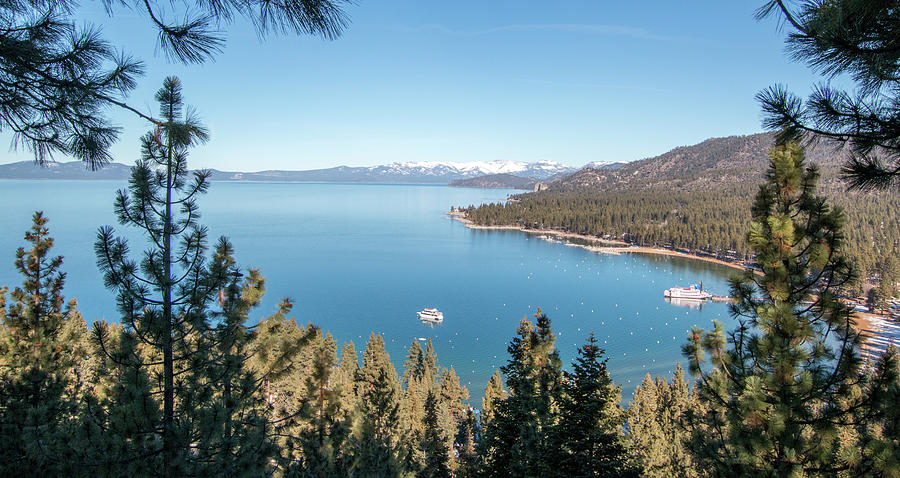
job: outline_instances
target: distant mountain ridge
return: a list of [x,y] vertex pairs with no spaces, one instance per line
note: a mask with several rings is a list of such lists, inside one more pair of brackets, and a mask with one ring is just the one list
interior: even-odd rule
[[[558,177],[548,183],[550,190],[563,191],[600,189],[605,190],[623,190],[654,186],[665,186],[675,189],[693,191],[717,189],[746,182],[759,183],[768,165],[768,155],[775,142],[774,133],[760,133],[751,135],[711,138],[695,145],[678,147],[661,155],[630,162],[612,170],[583,169],[570,174]],[[839,170],[848,155],[835,140],[818,139],[806,145],[805,155],[809,163],[818,165],[822,173],[822,184],[830,184],[838,180]]]
[[58,162],[51,162],[42,167],[37,165],[32,161],[22,161],[14,163],[0,165],[0,178],[7,179],[59,179],[94,180],[128,179],[130,172],[130,166],[118,163],[111,163],[96,171],[91,171],[81,161],[75,161],[62,163]]
[[[574,172],[577,168],[550,161],[527,162],[498,160],[483,162],[418,162],[396,163],[367,167],[354,167],[342,166],[331,168],[298,171],[270,170],[255,172],[233,172],[212,170],[212,179],[216,181],[334,182],[386,183],[447,184],[455,180],[494,174],[512,174],[541,180]],[[111,163],[97,171],[88,171],[82,162],[50,163],[45,167],[39,167],[29,160],[0,166],[0,178],[13,179],[127,179],[131,167],[120,163]]]
[[[579,172],[564,171],[552,175],[548,177],[541,177],[537,175],[529,176],[522,176],[505,173],[491,174],[464,179],[458,179],[450,182],[449,186],[456,187],[495,188],[507,188],[529,190],[535,189],[536,185],[541,184],[540,189],[544,188],[545,183],[551,183]],[[628,163],[620,162],[591,162],[584,166],[580,171],[604,171],[602,174],[606,174],[605,171],[612,171],[620,168]]]

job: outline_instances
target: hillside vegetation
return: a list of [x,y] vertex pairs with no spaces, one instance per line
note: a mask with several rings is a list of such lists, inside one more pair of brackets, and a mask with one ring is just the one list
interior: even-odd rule
[[536,178],[521,177],[509,174],[501,173],[503,174],[494,174],[481,176],[473,178],[455,180],[450,182],[449,186],[454,187],[487,188],[504,188],[532,190],[537,182]]
[[[696,145],[676,148],[662,155],[630,163],[615,171],[586,169],[551,182],[548,191],[515,195],[516,201],[470,206],[465,209],[468,218],[478,225],[517,225],[528,228],[549,228],[595,236],[621,239],[639,245],[668,247],[733,260],[749,258],[750,251],[746,236],[750,221],[751,204],[768,164],[768,152],[775,143],[771,133],[711,139]],[[806,157],[809,164],[816,164],[821,174],[820,189],[833,205],[845,211],[847,252],[862,277],[877,280],[886,262],[900,255],[900,195],[896,192],[848,192],[840,177],[840,167],[847,154],[830,141],[817,141],[807,145]],[[859,281],[855,292],[862,291]]]

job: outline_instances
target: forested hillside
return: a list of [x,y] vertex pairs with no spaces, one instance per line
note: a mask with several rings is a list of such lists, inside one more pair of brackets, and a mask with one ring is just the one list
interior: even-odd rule
[[[516,201],[472,206],[465,209],[468,219],[479,225],[518,225],[528,228],[551,228],[595,236],[621,239],[634,244],[682,249],[732,260],[745,260],[751,251],[745,237],[750,221],[750,207],[768,164],[768,152],[774,144],[774,137],[768,133],[754,135],[711,139],[694,146],[677,148],[660,156],[633,162],[615,171],[583,170],[550,183],[550,190],[516,195]],[[864,278],[877,279],[890,260],[900,256],[900,195],[896,192],[848,192],[840,177],[840,166],[847,154],[831,142],[819,141],[807,146],[806,155],[808,163],[818,165],[821,175],[821,190],[833,205],[844,210],[846,225],[844,232],[847,242],[846,253]]]
[[535,178],[521,177],[505,173],[503,174],[495,174],[480,176],[474,178],[454,180],[450,182],[449,186],[454,187],[493,188],[501,188],[524,189],[529,190],[533,189],[537,181]]

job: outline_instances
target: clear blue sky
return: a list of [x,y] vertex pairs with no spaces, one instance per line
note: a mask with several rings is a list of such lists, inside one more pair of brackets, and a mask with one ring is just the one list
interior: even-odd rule
[[[124,10],[107,19],[96,1],[86,4],[82,15],[102,27],[107,37],[146,63],[147,72],[128,102],[144,111],[154,111],[153,94],[167,74],[180,76],[185,85],[185,96],[212,130],[212,142],[195,150],[190,165],[228,170],[309,169],[341,165],[362,166],[398,161],[551,160],[578,166],[591,161],[628,161],[651,156],[712,137],[760,132],[760,112],[754,93],[776,82],[804,95],[819,78],[804,65],[791,62],[784,53],[784,36],[773,19],[757,23],[752,16],[760,1],[691,1],[599,2],[595,0],[555,2],[517,1],[361,1],[347,10],[353,22],[343,37],[334,41],[292,36],[260,39],[243,20],[229,27],[227,49],[211,64],[186,66],[167,62],[163,55],[154,53],[155,35],[147,20]],[[148,129],[147,124],[120,111],[110,112],[125,131],[113,151],[116,162],[133,163],[139,151],[138,137]],[[26,151],[0,153],[0,163],[32,158]],[[10,136],[0,135],[5,151]]]

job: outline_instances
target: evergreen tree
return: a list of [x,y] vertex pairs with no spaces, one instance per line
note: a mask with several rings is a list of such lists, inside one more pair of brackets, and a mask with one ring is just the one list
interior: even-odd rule
[[611,381],[606,368],[606,359],[602,359],[604,352],[598,345],[592,332],[586,344],[579,348],[577,357],[573,367],[574,371],[564,383],[564,393],[559,404],[559,421],[554,430],[555,465],[554,472],[556,476],[586,477],[595,476],[618,477],[639,475],[639,469],[633,465],[624,445],[621,429],[624,422],[624,413],[619,405],[620,389]]
[[878,296],[880,300],[878,306],[884,313],[888,309],[890,302],[896,294],[897,288],[898,277],[900,277],[900,270],[898,270],[897,259],[893,257],[889,257],[882,262],[880,269],[880,274],[879,282],[876,288]]
[[879,309],[884,310],[887,306],[887,300],[884,296],[880,287],[871,287],[866,294],[866,304],[870,312],[877,313]]
[[484,393],[482,409],[480,415],[480,419],[483,426],[490,422],[494,416],[495,410],[499,403],[508,397],[508,393],[503,385],[503,379],[500,371],[496,370],[490,379]]
[[886,188],[900,184],[900,114],[900,15],[894,0],[822,0],[798,2],[799,6],[792,10],[784,0],[771,0],[757,12],[757,17],[780,16],[792,30],[787,41],[789,51],[795,59],[803,61],[830,79],[840,75],[848,75],[856,84],[856,90],[850,93],[830,84],[817,85],[806,102],[779,86],[771,87],[758,95],[766,115],[765,126],[780,131],[780,140],[796,139],[804,133],[813,133],[849,143],[855,154],[844,168],[852,186],[858,188]]
[[196,418],[192,441],[197,462],[197,473],[207,475],[252,476],[267,468],[270,460],[278,451],[275,442],[270,439],[270,408],[260,390],[265,378],[254,372],[250,364],[257,334],[246,326],[251,309],[259,304],[265,290],[265,282],[258,270],[250,270],[246,277],[236,266],[231,244],[222,238],[217,245],[209,271],[211,279],[227,278],[227,284],[219,290],[218,307],[211,307],[209,313],[211,329],[203,336],[209,344],[196,350],[205,355],[202,379],[204,384],[193,397],[178,397],[194,405]]
[[458,454],[456,476],[463,478],[470,478],[478,476],[478,457],[476,451],[476,443],[478,439],[478,428],[474,409],[468,408],[465,421],[461,425],[460,439],[456,449]]
[[340,454],[349,431],[350,424],[340,410],[341,405],[340,400],[341,391],[332,379],[337,367],[336,347],[332,338],[328,335],[315,343],[313,347],[313,361],[310,372],[305,381],[305,400],[300,415],[302,429],[299,434],[299,440],[302,453],[301,472],[295,473],[303,476],[322,477],[345,475],[349,473]]
[[[205,311],[213,296],[225,283],[209,284],[203,257],[206,247],[206,232],[197,223],[196,195],[206,192],[209,173],[195,172],[192,184],[187,182],[187,153],[190,146],[208,139],[206,131],[193,116],[183,116],[180,80],[168,77],[156,96],[165,123],[154,133],[149,133],[142,138],[142,158],[133,169],[128,191],[120,191],[116,200],[116,209],[120,222],[143,229],[156,248],[147,251],[139,265],[128,257],[128,245],[124,239],[115,239],[112,227],[101,228],[95,248],[107,287],[117,291],[119,309],[129,338],[159,349],[162,356],[161,390],[163,409],[161,432],[163,475],[170,476],[186,472],[185,463],[189,458],[189,432],[178,427],[187,421],[176,415],[176,356],[186,358],[197,354],[191,345],[197,334],[208,330]],[[178,373],[182,380],[178,387],[194,387],[198,384],[184,373]],[[142,368],[143,362],[138,359],[131,366]],[[176,217],[179,206],[183,214],[182,220]]]
[[300,327],[290,314],[293,306],[289,300],[283,298],[279,303],[275,313],[260,320],[255,327],[257,333],[253,345],[253,352],[250,364],[256,374],[263,378],[262,393],[278,419],[283,421],[280,427],[288,426],[291,418],[298,412],[303,391],[304,364],[301,357],[304,347],[314,340],[318,330],[311,327]]
[[[444,369],[441,374],[440,384],[440,402],[446,404],[455,422],[460,423],[465,420],[467,408],[463,402],[469,398],[469,393],[467,388],[461,385],[460,381],[453,367],[449,369]],[[454,433],[449,435],[451,437],[455,436],[455,425],[454,427]]]
[[484,433],[479,452],[484,461],[483,474],[490,476],[551,476],[555,471],[552,461],[551,431],[558,418],[557,409],[561,392],[561,363],[554,345],[555,339],[550,327],[550,319],[538,309],[536,324],[524,319],[520,324],[517,335],[507,348],[511,359],[500,369],[506,377],[510,395],[504,400],[497,402],[491,419],[484,424]]
[[429,337],[426,342],[426,348],[424,354],[424,359],[423,376],[428,380],[435,382],[440,376],[440,369],[438,365],[436,353],[431,338]]
[[[163,466],[158,428],[162,420],[162,409],[156,397],[158,390],[154,386],[159,373],[158,356],[138,341],[134,335],[127,333],[121,325],[95,321],[93,325],[93,338],[101,358],[100,369],[103,378],[92,396],[87,397],[85,409],[85,420],[79,434],[80,462],[89,464],[98,476],[148,476],[159,475]],[[153,367],[133,366],[138,360],[142,363],[153,363]]]
[[401,394],[400,379],[384,347],[383,337],[372,333],[369,338],[363,357],[363,364],[356,374],[356,387],[360,413],[352,434],[355,455],[352,472],[358,476],[389,477],[401,475],[407,471],[406,456],[403,457],[405,437],[401,436],[399,409]]
[[0,288],[0,407],[0,474],[10,476],[26,471],[36,476],[74,474],[77,464],[72,461],[74,450],[70,441],[78,425],[78,406],[92,380],[88,366],[87,329],[74,300],[66,303],[62,294],[66,275],[61,271],[62,257],[49,255],[55,241],[49,236],[46,218],[39,212],[34,214],[32,227],[25,235],[25,240],[32,244],[30,249],[19,248],[16,253],[15,267],[24,278],[22,286],[14,289],[9,295],[11,302],[7,305],[7,287]]
[[407,359],[404,365],[403,382],[405,387],[409,387],[409,382],[413,379],[422,379],[425,375],[425,355],[417,340],[413,340],[407,355]]
[[685,443],[689,437],[688,431],[682,424],[684,414],[689,410],[696,415],[701,415],[696,398],[685,379],[684,371],[678,363],[671,383],[659,376],[652,380],[648,373],[636,389],[627,411],[627,437],[630,443],[630,448],[638,457],[643,467],[643,474],[648,477],[661,478],[677,477],[694,478],[702,474],[694,464]]
[[424,435],[422,441],[422,447],[425,457],[423,469],[416,476],[420,478],[447,478],[451,477],[449,450],[447,443],[447,439],[438,423],[438,401],[433,390],[429,391],[425,402]]
[[[715,476],[833,476],[841,472],[855,475],[897,473],[896,463],[883,457],[896,455],[896,437],[873,436],[886,407],[879,389],[860,367],[858,333],[852,328],[850,310],[837,299],[833,290],[851,279],[852,270],[842,255],[841,212],[831,209],[816,193],[817,168],[805,164],[801,147],[791,143],[773,149],[770,168],[756,198],[748,239],[755,252],[759,276],[750,271],[732,281],[732,312],[741,323],[726,339],[721,322],[708,332],[694,328],[684,349],[693,373],[699,375],[700,398],[709,411],[701,415],[687,413],[692,432],[691,446],[699,467]],[[701,366],[708,354],[713,369],[703,373]]]
[[[428,425],[426,404],[429,395],[434,395],[435,422],[440,431],[436,434],[444,440],[444,447],[447,451],[453,448],[459,435],[460,425],[466,418],[466,409],[464,402],[469,396],[468,390],[461,385],[458,377],[452,368],[448,370],[439,366],[430,340],[424,352],[415,340],[410,347],[405,366],[403,383],[406,385],[402,392],[399,414],[402,443],[408,467],[421,473],[430,473],[427,462],[428,450],[424,447]],[[458,463],[454,460],[450,460],[447,466],[452,474]]]
[[414,378],[407,385],[402,394],[399,412],[399,424],[404,439],[402,443],[404,449],[403,453],[406,457],[412,469],[421,470],[425,465],[425,455],[421,445],[424,439],[426,411],[425,404],[427,396],[433,392],[433,385],[426,382],[420,378]]
[[336,386],[340,391],[341,410],[345,419],[352,419],[358,409],[358,397],[354,386],[357,374],[359,373],[359,365],[354,343],[350,341],[344,344],[342,348],[339,367],[335,374],[335,380]]
[[[448,370],[442,368],[438,401],[438,423],[446,440],[447,447],[451,449],[464,442],[463,425],[471,408],[464,402],[469,399],[469,390],[462,385],[453,367]],[[451,472],[456,472],[459,464],[457,460],[451,460],[450,465]]]
[[210,264],[204,258],[207,248],[206,230],[198,224],[197,196],[207,191],[209,172],[196,172],[188,179],[187,157],[190,147],[208,138],[205,130],[191,113],[184,114],[180,80],[168,77],[156,96],[163,120],[157,130],[142,137],[142,158],[133,169],[128,189],[118,192],[115,208],[121,223],[142,229],[150,245],[139,263],[130,258],[127,240],[115,237],[112,227],[101,227],[95,247],[107,287],[115,289],[123,327],[117,352],[111,348],[109,331],[99,323],[94,329],[97,342],[119,369],[124,382],[120,393],[114,395],[106,421],[131,419],[136,425],[120,424],[129,436],[143,436],[142,443],[159,449],[148,455],[138,448],[128,456],[107,456],[111,463],[145,461],[165,477],[214,470],[229,472],[223,466],[246,473],[260,472],[268,466],[272,449],[267,441],[266,424],[259,406],[249,403],[256,383],[245,368],[244,350],[251,336],[242,324],[262,292],[259,277],[253,274],[243,283],[231,257],[231,246],[222,239]]
[[424,439],[426,410],[425,405],[426,399],[435,387],[433,381],[426,377],[425,354],[417,340],[413,340],[408,353],[403,375],[403,388],[399,414],[400,426],[406,439],[402,442],[405,449],[404,453],[414,469],[421,470],[425,465],[425,455],[421,445]]

